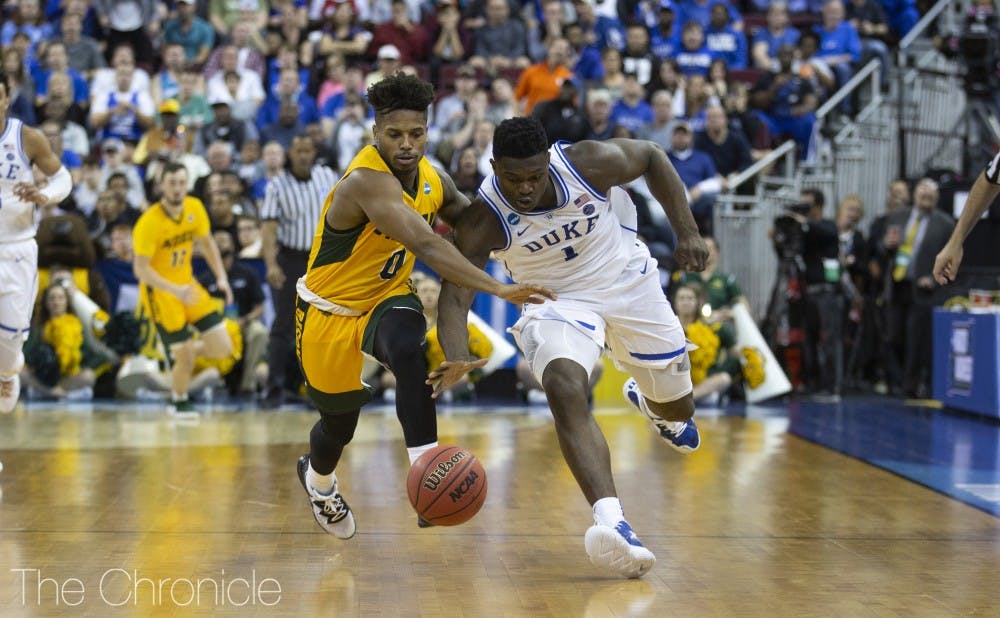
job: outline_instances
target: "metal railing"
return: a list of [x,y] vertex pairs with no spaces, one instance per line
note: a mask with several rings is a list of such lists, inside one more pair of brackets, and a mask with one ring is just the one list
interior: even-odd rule
[[[747,169],[730,177],[728,181],[729,192],[718,196],[714,209],[713,228],[717,243],[721,249],[719,271],[734,275],[750,305],[752,316],[759,321],[763,317],[777,272],[777,259],[768,234],[774,219],[788,205],[798,200],[798,188],[795,177],[796,161],[796,142],[788,140]],[[738,194],[737,190],[752,180],[756,182],[754,193],[750,195]]]
[[[883,96],[880,61],[871,60],[817,110],[817,157],[807,165],[797,165],[794,142],[787,142],[748,169],[730,178],[729,192],[718,197],[714,217],[714,231],[722,251],[719,270],[735,275],[758,321],[764,314],[776,275],[777,260],[768,235],[775,219],[787,205],[798,201],[801,189],[818,188],[827,197],[826,217],[834,218],[838,201],[850,193],[860,194],[866,211],[860,227],[867,231],[871,220],[884,212],[888,184],[900,174],[910,178],[924,173],[928,167],[954,167],[953,162],[961,158],[963,136],[954,130],[966,107],[958,66],[935,51],[926,34],[928,26],[936,21],[954,21],[955,15],[946,9],[961,0],[940,0],[901,42],[899,71],[894,96]],[[835,131],[831,125],[836,108],[848,97],[856,97],[860,110]],[[731,192],[754,179],[756,183],[753,195],[736,195]]]

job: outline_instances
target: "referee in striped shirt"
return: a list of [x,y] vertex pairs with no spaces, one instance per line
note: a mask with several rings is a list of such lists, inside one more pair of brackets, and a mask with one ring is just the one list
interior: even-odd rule
[[964,208],[948,242],[936,257],[932,275],[941,286],[955,281],[964,253],[963,245],[967,237],[985,212],[1000,195],[1000,153],[997,153],[979,176],[973,185],[967,198]]
[[288,165],[285,171],[270,180],[267,186],[260,216],[262,223],[262,250],[266,268],[266,278],[272,289],[275,308],[275,318],[270,334],[268,347],[269,359],[268,389],[262,405],[266,408],[278,408],[284,403],[286,390],[296,391],[303,380],[294,353],[295,282],[306,273],[309,253],[325,199],[338,179],[338,175],[327,167],[315,164],[317,153],[313,141],[304,134],[293,137],[288,154]]

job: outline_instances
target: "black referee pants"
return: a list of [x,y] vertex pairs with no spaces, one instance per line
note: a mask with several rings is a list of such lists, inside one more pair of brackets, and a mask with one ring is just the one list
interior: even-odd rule
[[276,259],[285,276],[284,284],[277,290],[272,290],[275,310],[275,317],[271,330],[268,345],[269,366],[268,383],[268,393],[278,394],[285,390],[297,392],[302,382],[302,375],[295,355],[294,342],[294,322],[296,302],[296,284],[298,279],[305,274],[308,263],[309,251],[299,251],[279,245]]

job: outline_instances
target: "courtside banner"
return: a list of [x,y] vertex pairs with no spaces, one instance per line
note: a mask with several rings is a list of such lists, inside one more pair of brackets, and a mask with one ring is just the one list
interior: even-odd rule
[[786,394],[792,390],[791,384],[764,339],[746,307],[737,302],[732,308],[737,340],[736,346],[740,354],[740,361],[743,367],[747,403],[755,403]]

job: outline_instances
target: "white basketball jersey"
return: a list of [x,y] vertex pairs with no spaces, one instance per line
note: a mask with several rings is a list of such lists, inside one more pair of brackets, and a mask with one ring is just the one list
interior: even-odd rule
[[550,148],[549,173],[556,188],[557,206],[551,209],[526,212],[514,208],[501,193],[495,174],[488,174],[477,192],[495,213],[506,237],[506,246],[494,252],[513,281],[545,285],[558,294],[585,292],[607,288],[616,283],[635,251],[644,249],[635,239],[635,229],[624,226],[606,196],[591,186],[570,163],[563,151],[568,142],[558,142]]
[[0,242],[5,243],[29,239],[35,236],[34,214],[36,207],[34,203],[23,200],[15,195],[14,189],[17,184],[24,182],[33,183],[32,167],[23,150],[22,141],[22,124],[20,120],[8,117],[5,128],[0,138]]

